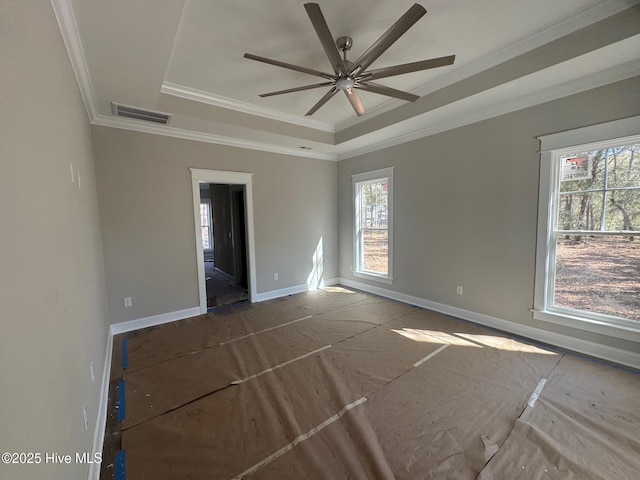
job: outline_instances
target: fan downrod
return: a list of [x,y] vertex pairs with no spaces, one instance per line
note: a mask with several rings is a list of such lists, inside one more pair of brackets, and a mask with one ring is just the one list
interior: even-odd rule
[[[351,48],[353,44],[353,40],[352,37],[346,36],[340,36],[336,41],[336,45],[343,54],[343,61],[346,67],[349,68],[351,67],[351,62],[347,58],[347,53]],[[335,85],[338,89],[348,91],[350,92],[352,88],[356,83],[354,79],[346,75],[346,72],[341,72],[342,74],[336,80]]]

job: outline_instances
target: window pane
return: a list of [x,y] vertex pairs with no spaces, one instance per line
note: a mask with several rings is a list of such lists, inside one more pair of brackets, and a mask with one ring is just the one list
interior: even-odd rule
[[591,163],[590,178],[579,180],[569,180],[561,181],[560,188],[560,192],[571,192],[598,189],[604,189],[604,172],[605,160],[607,157],[607,149],[585,152],[581,152],[577,154],[565,155],[560,158],[561,173],[568,173],[567,170],[572,162],[567,159],[577,159],[575,166],[580,172],[582,165],[581,157],[592,156]]
[[388,229],[363,228],[362,232],[363,246],[363,270],[377,273],[383,275],[388,275]]
[[[561,178],[559,195],[557,228],[564,230],[594,230],[611,231],[638,230],[640,221],[640,144],[632,144],[562,156],[559,165]],[[566,180],[566,178],[577,177],[588,174],[592,177],[579,180]]]
[[388,219],[387,217],[388,195],[388,182],[381,182],[361,186],[361,222],[362,227],[386,228]]
[[558,206],[557,229],[564,230],[600,230],[602,210],[603,192],[585,192],[583,193],[560,194]]
[[608,174],[608,188],[615,188],[640,186],[640,144],[617,147],[609,149]]
[[209,226],[209,204],[205,203],[201,203],[200,205],[201,225],[204,226]]
[[211,249],[211,242],[209,233],[210,231],[208,227],[207,226],[203,226],[201,227],[202,237],[202,244],[204,249]]
[[572,237],[568,239],[563,236],[557,240],[555,291],[554,304],[557,306],[610,315],[640,321],[640,237],[634,238],[617,236],[613,237],[594,236]]
[[361,184],[360,189],[360,210],[359,214],[360,230],[360,248],[362,256],[362,264],[358,267],[363,271],[384,275],[388,275],[388,183],[385,179],[378,182]]
[[624,190],[608,191],[607,196],[606,229],[610,231],[640,230],[640,189]]

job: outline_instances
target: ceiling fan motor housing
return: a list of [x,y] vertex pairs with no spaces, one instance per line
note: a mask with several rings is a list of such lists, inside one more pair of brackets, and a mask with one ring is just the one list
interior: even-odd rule
[[347,90],[352,89],[355,84],[355,80],[350,77],[339,77],[336,81],[335,85],[337,89],[343,90]]

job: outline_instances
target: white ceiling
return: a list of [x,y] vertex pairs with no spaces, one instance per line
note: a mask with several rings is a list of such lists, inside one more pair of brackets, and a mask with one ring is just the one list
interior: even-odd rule
[[[445,0],[420,0],[428,12],[371,66],[376,68],[456,54],[455,65],[379,80],[381,84],[424,96],[413,104],[360,91],[367,114],[358,119],[344,96],[338,94],[310,118],[303,115],[326,93],[328,87],[265,98],[258,94],[322,81],[316,77],[242,58],[246,52],[330,73],[331,67],[300,0],[52,0],[92,123],[277,152],[337,160],[415,138],[640,74],[639,0]],[[403,2],[384,0],[317,0],[334,37],[349,35],[355,40],[348,58],[355,59],[379,37],[412,5],[411,0]],[[111,102],[171,113],[173,117],[168,128],[112,117]],[[624,18],[589,32],[588,26],[636,5]]]

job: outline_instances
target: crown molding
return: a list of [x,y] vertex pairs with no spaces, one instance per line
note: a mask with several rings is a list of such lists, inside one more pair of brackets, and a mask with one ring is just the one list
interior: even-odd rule
[[[490,108],[484,106],[467,108],[465,116],[453,111],[444,114],[445,118],[426,128],[419,129],[378,142],[369,143],[362,147],[352,149],[338,153],[337,157],[339,161],[398,145],[474,123],[544,103],[640,75],[640,64],[636,62],[629,62],[624,64],[570,81],[526,95],[519,96],[508,101],[500,102],[494,102]],[[426,121],[420,119],[427,119],[430,111],[404,122],[414,121],[423,125]],[[379,136],[382,131],[377,131],[372,134]]]
[[98,114],[97,104],[92,82],[87,63],[70,0],[50,0],[51,5],[62,36],[79,89],[90,123],[94,121]]
[[94,125],[128,130],[195,141],[248,149],[286,155],[331,161],[336,161],[337,157],[335,154],[310,150],[302,150],[294,148],[282,147],[267,143],[229,137],[207,133],[147,123],[146,122],[114,117],[101,115],[98,115],[92,123]]
[[[413,130],[378,142],[374,140],[384,134],[384,129],[371,134],[372,141],[363,146],[349,149],[347,142],[343,145],[339,154],[277,146],[269,143],[247,140],[118,118],[99,114],[95,94],[72,6],[70,0],[50,0],[90,123],[97,125],[254,150],[301,157],[333,161],[338,161],[390,147],[497,116],[625,79],[640,74],[640,66],[634,61],[599,73],[505,102],[498,102],[491,108],[475,109],[468,115],[458,115],[430,127]],[[558,38],[631,7],[629,0],[613,0],[601,3],[509,46],[489,54],[476,61],[441,76],[413,91],[423,95],[433,92]],[[395,108],[401,101],[390,101],[369,110],[367,116],[339,123],[335,128],[325,123],[305,119],[178,85],[165,82],[160,89],[162,93],[237,111],[333,133]],[[423,125],[430,111],[401,123],[417,123]]]
[[[504,102],[494,102],[491,109],[484,106],[469,109],[467,114],[461,115],[454,111],[444,114],[445,118],[428,127],[419,129],[381,141],[368,143],[364,146],[346,150],[337,154],[277,146],[272,144],[247,140],[153,124],[149,124],[134,120],[98,115],[91,123],[95,125],[117,128],[196,141],[287,155],[331,161],[339,161],[391,147],[519,110],[554,100],[640,75],[640,65],[636,62],[629,62],[619,66],[573,80]],[[415,122],[424,126],[424,120],[431,111],[404,122]],[[376,131],[369,135],[379,137],[384,131]]]
[[335,129],[332,125],[273,110],[271,109],[240,101],[200,90],[175,84],[168,82],[164,82],[161,88],[161,93],[214,106],[233,110],[239,112],[279,121],[323,131],[335,133]]
[[[611,0],[587,8],[581,12],[549,26],[531,35],[490,53],[476,60],[457,68],[453,69],[414,89],[410,92],[419,96],[424,96],[449,86],[542,46],[625,10],[633,6],[628,0]],[[406,103],[400,100],[393,99],[368,109],[366,117],[354,117],[336,124],[335,130],[340,131],[358,124],[363,123],[375,116],[388,112]]]

